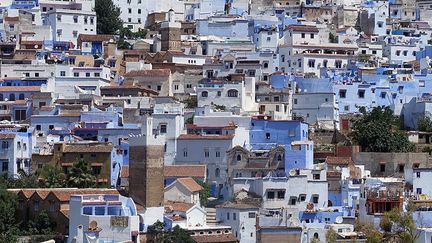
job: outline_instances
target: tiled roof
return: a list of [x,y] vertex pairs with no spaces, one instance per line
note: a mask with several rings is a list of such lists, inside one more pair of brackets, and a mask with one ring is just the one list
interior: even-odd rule
[[181,134],[178,139],[183,140],[232,140],[234,136],[232,135],[206,135],[188,134]]
[[212,235],[199,235],[191,236],[195,242],[200,243],[208,243],[212,242],[213,243],[232,242],[239,242],[233,234],[214,234]]
[[122,166],[121,169],[120,178],[128,178],[129,176],[129,166]]
[[169,69],[153,69],[151,70],[134,70],[129,72],[124,75],[124,77],[140,77],[144,76],[153,77],[151,76],[162,77],[169,76],[171,72]]
[[354,164],[354,163],[351,158],[352,157],[334,157],[330,156],[326,158],[326,163],[330,165],[345,165]]
[[39,86],[0,86],[0,92],[10,92],[14,91],[15,92],[36,92],[40,91],[41,87]]
[[115,189],[101,189],[93,188],[90,188],[86,189],[76,189],[56,190],[52,190],[50,193],[54,195],[58,200],[62,202],[66,202],[70,200],[70,196],[72,195],[91,194],[119,194],[119,192]]
[[63,152],[68,153],[66,152],[73,153],[83,153],[81,152],[88,153],[110,153],[112,150],[112,145],[108,144],[68,144],[66,145],[65,146]]
[[113,35],[107,35],[99,34],[95,35],[89,34],[79,34],[77,41],[80,42],[93,42],[100,41],[98,42],[108,41],[115,38],[114,37]]
[[308,32],[319,32],[318,28],[314,26],[300,25],[289,25],[287,28],[287,29],[295,31]]
[[193,203],[189,203],[172,201],[168,201],[164,203],[165,207],[165,212],[168,213],[175,211],[181,212],[185,212],[194,206],[194,204]]
[[206,172],[206,166],[204,165],[168,165],[164,166],[164,176],[167,177],[204,177]]
[[191,192],[197,192],[203,189],[202,186],[198,184],[195,180],[190,177],[186,177],[188,178],[178,178],[177,181],[183,185],[185,187]]
[[4,140],[7,139],[14,139],[16,135],[12,133],[0,133],[0,139]]

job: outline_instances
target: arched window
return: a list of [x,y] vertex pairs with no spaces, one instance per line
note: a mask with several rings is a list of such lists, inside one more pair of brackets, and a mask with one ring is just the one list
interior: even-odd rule
[[239,153],[236,158],[238,160],[236,161],[241,161],[241,155]]
[[277,158],[278,161],[282,161],[282,155],[280,153]]
[[314,237],[315,239],[319,239],[319,237],[318,233],[314,233]]
[[20,92],[18,100],[19,99],[20,100],[24,100],[25,98],[24,99],[24,95],[25,94],[21,93]]
[[203,91],[201,94],[202,97],[208,97],[208,92],[207,91]]
[[227,95],[229,97],[238,97],[238,91],[234,89],[230,89],[232,90],[228,90]]
[[215,173],[215,177],[220,177],[220,169],[218,168],[216,168]]
[[15,94],[10,94],[9,97],[9,101],[15,101]]

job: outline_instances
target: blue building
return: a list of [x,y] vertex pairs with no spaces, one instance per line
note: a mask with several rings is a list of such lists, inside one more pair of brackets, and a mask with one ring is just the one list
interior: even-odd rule
[[282,145],[285,146],[285,171],[287,172],[294,168],[313,168],[313,142],[308,140],[308,125],[299,121],[293,120],[276,120],[255,119],[257,118],[251,120],[250,133],[249,137],[251,150],[268,150],[278,145]]

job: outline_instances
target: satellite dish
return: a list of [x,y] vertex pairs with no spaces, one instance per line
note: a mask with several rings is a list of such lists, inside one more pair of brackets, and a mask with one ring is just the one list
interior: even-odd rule
[[293,169],[289,171],[289,175],[291,176],[295,176],[297,174],[295,170],[294,171]]
[[340,166],[336,166],[336,171],[341,171],[341,170]]
[[38,47],[38,45],[35,45],[34,48],[37,49]]
[[342,216],[338,216],[337,218],[336,216],[335,223],[340,224],[343,222],[343,217]]

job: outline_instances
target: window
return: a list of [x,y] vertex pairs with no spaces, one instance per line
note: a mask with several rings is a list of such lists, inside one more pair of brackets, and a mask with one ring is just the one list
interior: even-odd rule
[[315,60],[314,59],[310,59],[309,61],[308,59],[308,67],[313,68],[315,67]]
[[9,101],[15,101],[15,94],[10,94],[9,97]]
[[61,71],[60,74],[60,76],[64,77],[65,75],[66,77],[66,72],[65,71]]
[[178,90],[179,89],[179,85],[177,84],[174,85],[174,90]]
[[313,39],[314,39],[314,34],[310,34],[310,38]]
[[385,169],[386,165],[384,164],[380,164],[380,172],[385,172],[385,171],[386,167]]
[[275,192],[273,191],[268,191],[267,194],[267,199],[274,199],[275,197]]
[[230,220],[230,214],[231,213],[227,212],[226,219],[229,220]]
[[277,194],[277,198],[280,199],[284,199],[285,197],[285,191],[278,191]]
[[34,75],[36,76],[34,77],[39,77],[39,73],[36,72]]
[[35,211],[39,211],[39,201],[34,201],[33,203],[34,209]]
[[90,19],[90,23],[93,24],[94,24],[94,18],[92,16]]
[[78,31],[73,31],[73,37],[76,38],[78,37]]
[[301,33],[301,38],[305,39],[303,38],[305,38],[305,33]]
[[416,177],[419,178],[421,177],[421,172],[416,172]]
[[41,130],[41,125],[36,125],[36,130],[39,131]]
[[166,134],[167,132],[167,124],[160,124],[160,131],[159,129],[160,133],[161,134]]
[[95,215],[105,215],[105,207],[96,207],[94,208],[95,210]]
[[289,204],[290,205],[296,205],[297,200],[296,197],[290,197]]
[[270,133],[266,133],[266,139],[270,139],[271,135],[270,137]]
[[342,61],[340,60],[336,60],[335,63],[335,68],[339,68],[338,69],[342,68]]
[[219,149],[216,149],[215,156],[216,157],[220,157],[220,153]]
[[320,174],[313,174],[313,179],[316,180],[320,180]]
[[216,168],[215,173],[215,177],[220,177],[220,169],[218,168]]
[[275,108],[276,108],[276,112],[279,112],[280,108],[279,110],[279,105],[276,105]]
[[318,195],[314,195],[312,198],[312,202],[315,204],[317,204],[319,200],[319,196]]
[[2,172],[4,172],[8,171],[8,161],[3,161],[2,164]]
[[236,220],[236,213],[233,213],[233,220]]
[[229,91],[228,89],[228,97],[238,97],[238,91],[234,89],[230,89]]
[[61,15],[57,15],[57,21],[61,22],[61,18],[62,16]]
[[24,94],[22,92],[20,95],[19,93],[19,97],[18,100],[24,100],[25,98]]
[[49,130],[53,130],[54,129],[54,125],[49,125]]
[[364,97],[365,99],[365,90],[359,90],[358,93],[358,97],[363,99]]
[[239,153],[236,158],[237,161],[241,161],[241,155]]
[[100,77],[100,73],[96,72],[94,73],[94,77]]
[[201,91],[201,97],[208,97],[208,92],[207,91],[203,91],[202,93]]
[[217,96],[220,97],[221,95],[221,91],[217,91]]
[[403,164],[399,164],[398,169],[399,167],[399,173],[404,173],[404,169],[405,165]]
[[96,166],[92,167],[92,169],[93,175],[97,175],[96,176],[101,174],[101,167],[99,166]]
[[401,52],[402,51],[398,50],[396,52],[396,56],[400,56]]
[[386,92],[381,92],[380,95],[381,98],[384,99],[386,98]]
[[300,194],[299,199],[300,202],[302,202],[306,200],[306,195],[304,194]]
[[73,16],[74,23],[78,23],[78,16]]
[[204,155],[207,159],[209,156],[209,150],[210,149],[206,148],[204,150]]
[[90,77],[90,73],[88,71],[86,74],[86,77]]
[[248,218],[255,218],[256,217],[256,213],[254,212],[249,212],[248,214]]
[[422,194],[422,188],[416,188],[416,193],[418,194]]
[[74,77],[79,77],[79,73],[78,72],[74,72]]
[[339,90],[339,97],[342,98],[346,98],[346,90]]
[[184,148],[183,153],[184,157],[187,157],[188,155],[186,148],[185,150]]
[[269,64],[268,62],[264,62],[263,65],[264,68],[268,68]]

